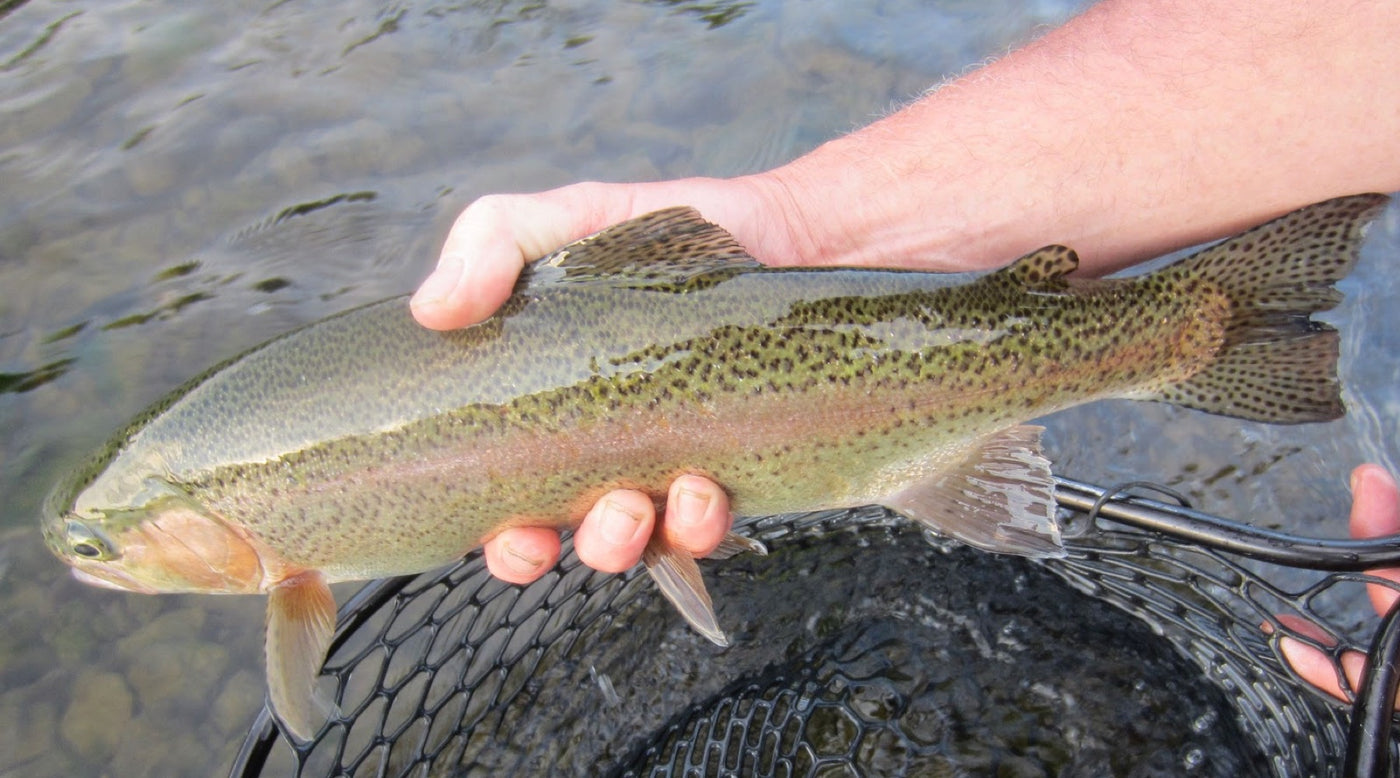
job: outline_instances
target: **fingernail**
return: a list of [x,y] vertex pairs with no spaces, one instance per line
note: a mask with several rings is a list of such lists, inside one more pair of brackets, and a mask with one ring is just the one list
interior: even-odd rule
[[434,271],[424,281],[410,299],[412,305],[432,304],[445,299],[452,293],[460,279],[463,263],[461,256],[455,253],[443,255]]
[[601,508],[600,523],[600,534],[605,541],[614,545],[622,545],[629,544],[634,538],[642,518],[627,511],[617,504],[610,500],[606,500]]
[[512,572],[520,574],[535,574],[543,564],[545,560],[526,555],[513,548],[508,544],[503,544],[501,559]]
[[677,498],[678,504],[673,515],[674,523],[683,526],[692,526],[702,523],[708,510],[711,500],[711,496],[688,489],[682,488],[678,491]]

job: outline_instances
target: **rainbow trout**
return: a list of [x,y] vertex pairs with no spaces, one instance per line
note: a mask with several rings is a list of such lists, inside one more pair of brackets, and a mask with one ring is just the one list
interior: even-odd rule
[[[1078,260],[1070,248],[1050,245],[992,273],[971,275],[832,268],[767,268],[748,256],[730,235],[685,207],[645,215],[572,243],[528,267],[510,301],[485,323],[443,334],[416,326],[402,297],[321,320],[241,354],[194,379],[142,414],[49,497],[43,523],[48,544],[84,581],[135,592],[268,593],[266,652],[270,699],[290,734],[305,739],[321,724],[312,693],[336,617],[328,583],[415,573],[453,562],[508,526],[573,527],[604,492],[626,486],[661,498],[678,474],[702,474],[725,486],[737,513],[755,515],[879,504],[940,533],[992,551],[1038,556],[1060,553],[1051,472],[1029,419],[1104,397],[1165,401],[1218,414],[1282,424],[1333,419],[1343,414],[1335,372],[1339,335],[1308,316],[1336,305],[1341,295],[1331,286],[1353,266],[1366,225],[1388,202],[1381,194],[1331,200],[1294,212],[1148,275],[1106,280],[1070,278]],[[690,623],[717,642],[723,641],[695,561],[656,536],[645,553],[648,568]]]

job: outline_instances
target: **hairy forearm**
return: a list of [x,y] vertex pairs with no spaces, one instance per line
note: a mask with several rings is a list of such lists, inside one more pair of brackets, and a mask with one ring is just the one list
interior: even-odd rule
[[948,270],[991,268],[1053,241],[1075,247],[1085,272],[1104,273],[1169,250],[1228,234],[1309,203],[1348,193],[1400,190],[1400,2],[1389,0],[1105,0],[1068,24],[855,133],[835,140],[776,170],[734,179],[687,179],[636,184],[583,183],[537,194],[480,198],[463,213],[445,242],[439,267],[415,297],[415,312],[426,325],[450,329],[483,319],[505,300],[523,263],[574,239],[657,208],[687,203],[732,233],[761,261],[777,264],[858,264]]
[[752,181],[782,198],[791,236],[759,235],[754,251],[768,261],[929,266],[951,269],[994,266],[1048,242],[1068,243],[1079,251],[1086,271],[1105,272],[1164,251],[1225,234],[1312,201],[1351,192],[1400,189],[1400,46],[1400,3],[1388,1],[1280,0],[1255,3],[1215,0],[1108,0],[1026,47],[933,92],[907,108]]
[[[851,136],[833,141],[775,171],[733,179],[689,179],[633,184],[582,183],[536,194],[481,197],[460,216],[444,244],[440,264],[413,299],[414,313],[426,326],[447,330],[483,320],[506,300],[524,263],[570,241],[657,208],[687,203],[732,232],[759,259],[773,263],[877,264],[953,270],[994,267],[1048,242],[1068,243],[1080,251],[1086,271],[1104,272],[1163,251],[1228,233],[1306,203],[1349,192],[1400,189],[1400,91],[1390,83],[1400,68],[1400,1],[1384,0],[1106,0],[1066,26]],[[493,573],[520,583],[535,579],[558,558],[558,539],[551,533],[516,528],[488,542],[485,554]],[[728,505],[719,486],[697,482],[686,490],[709,490],[704,517],[668,512],[661,526],[677,547],[704,550],[697,537],[717,540],[728,525]],[[610,540],[599,509],[578,528],[575,547],[600,569],[620,570],[638,562],[640,544]],[[650,496],[616,491],[602,505],[622,506],[632,540],[649,538],[654,518]],[[1317,672],[1335,676],[1324,657]]]

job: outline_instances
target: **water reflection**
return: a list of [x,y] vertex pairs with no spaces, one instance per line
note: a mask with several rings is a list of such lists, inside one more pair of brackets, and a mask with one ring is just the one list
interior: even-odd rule
[[[54,36],[65,23],[82,13],[81,11],[72,11],[47,25],[34,40],[34,41],[4,62],[0,64],[0,71],[7,71],[17,67],[27,59],[42,49]],[[23,4],[23,0],[0,5],[0,19]]]
[[66,358],[51,362],[29,372],[11,373],[0,372],[0,394],[7,393],[21,393],[31,391],[64,375],[76,360],[72,358]]
[[696,2],[692,0],[643,0],[648,4],[669,7],[676,13],[692,15],[707,23],[711,29],[719,28],[740,18],[758,3],[752,2]]

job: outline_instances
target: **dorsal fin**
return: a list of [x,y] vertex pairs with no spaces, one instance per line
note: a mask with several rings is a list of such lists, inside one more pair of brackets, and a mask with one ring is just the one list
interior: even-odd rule
[[538,261],[535,269],[558,268],[564,271],[562,280],[567,282],[602,279],[647,287],[683,284],[716,271],[724,276],[761,266],[727,231],[705,220],[693,207],[679,206],[655,211],[618,224],[566,245]]
[[1079,260],[1074,249],[1061,245],[1049,245],[1027,254],[991,275],[1013,282],[1020,287],[1037,288],[1060,281],[1063,277],[1077,269]]

